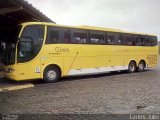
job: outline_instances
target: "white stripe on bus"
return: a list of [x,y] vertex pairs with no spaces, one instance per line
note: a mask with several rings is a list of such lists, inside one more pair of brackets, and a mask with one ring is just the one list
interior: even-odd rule
[[68,75],[79,75],[86,74],[99,73],[103,73],[112,71],[127,70],[128,68],[128,66],[114,66],[112,67],[104,67],[90,68],[75,69],[72,69],[70,70]]

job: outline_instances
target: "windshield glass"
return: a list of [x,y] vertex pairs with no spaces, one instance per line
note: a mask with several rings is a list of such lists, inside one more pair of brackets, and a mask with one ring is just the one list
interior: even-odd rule
[[33,59],[37,56],[40,51],[41,50],[44,38],[44,26],[38,25],[33,25],[31,26],[32,25],[25,27],[18,43],[17,56],[17,61],[18,63],[22,63],[27,62]]
[[18,27],[9,28],[0,31],[0,52],[1,50],[0,55],[0,59],[3,64],[10,65],[15,63],[15,58],[16,44],[18,40],[18,36],[20,32],[21,28],[21,26],[16,26]]

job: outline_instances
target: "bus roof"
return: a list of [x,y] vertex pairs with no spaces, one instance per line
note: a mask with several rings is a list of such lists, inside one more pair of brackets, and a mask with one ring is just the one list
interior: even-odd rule
[[129,34],[144,35],[156,36],[158,35],[153,34],[149,34],[137,32],[130,32],[119,29],[109,28],[100,27],[92,26],[83,25],[75,26],[63,25],[47,22],[24,22],[26,23],[21,23],[26,25],[35,24],[41,24],[51,26],[63,27],[72,28],[82,29],[91,30],[103,31],[110,32],[125,33]]

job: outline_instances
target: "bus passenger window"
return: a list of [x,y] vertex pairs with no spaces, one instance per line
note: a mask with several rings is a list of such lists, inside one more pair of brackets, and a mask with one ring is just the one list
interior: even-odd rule
[[68,31],[64,31],[64,42],[62,43],[69,43],[70,39],[70,32]]
[[46,44],[52,44],[60,42],[59,41],[59,31],[57,30],[51,30],[53,29],[50,30],[49,28],[47,36]]
[[104,34],[100,34],[96,33],[98,34],[94,33],[91,33],[90,38],[90,43],[93,44],[105,44]]
[[121,45],[121,41],[123,40],[119,39],[118,38],[117,44],[120,45]]
[[145,44],[145,37],[144,36],[140,36],[140,39],[143,47]]
[[114,45],[114,41],[115,39],[114,35],[108,35],[107,40],[107,44],[110,45]]
[[134,33],[133,37],[134,37],[133,41],[133,45],[136,46],[142,46],[143,44],[141,40],[139,35],[135,35]]
[[149,37],[151,38],[151,46],[156,46],[158,43],[157,38],[158,37],[154,36]]
[[142,42],[140,38],[138,36],[134,38],[135,47],[136,46],[142,46]]
[[151,37],[147,36],[146,37],[144,44],[146,46],[151,46]]
[[82,44],[87,43],[87,34],[82,32],[74,32],[73,35],[71,43],[73,43]]
[[119,34],[116,34],[114,42],[115,45],[121,45],[122,43],[123,37],[118,35]]
[[123,36],[121,34],[118,39],[118,42],[121,44],[123,44]]
[[127,45],[132,46],[133,44],[132,38],[129,36],[127,36],[126,39]]

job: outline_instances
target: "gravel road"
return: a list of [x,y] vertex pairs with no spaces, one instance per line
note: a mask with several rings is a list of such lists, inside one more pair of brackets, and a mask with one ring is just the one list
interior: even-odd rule
[[92,114],[96,113],[101,114],[112,113],[117,114],[140,113],[160,113],[160,66],[153,69],[149,69],[141,73],[137,73],[129,74],[126,72],[109,73],[105,74],[91,76],[75,77],[63,78],[60,82],[56,83],[52,83],[46,84],[40,81],[30,82],[36,85],[34,88],[9,92],[0,93],[0,113],[84,113],[84,114],[88,113]]

